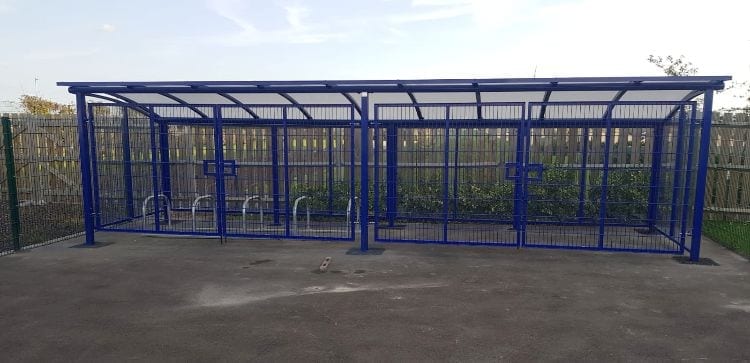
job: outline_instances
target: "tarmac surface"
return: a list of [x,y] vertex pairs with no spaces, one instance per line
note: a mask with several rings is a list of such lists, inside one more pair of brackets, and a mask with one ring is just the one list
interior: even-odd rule
[[[469,246],[398,244],[371,244],[386,250],[380,255],[346,255],[354,244],[315,241],[231,240],[221,246],[217,240],[110,233],[99,233],[96,240],[110,244],[97,248],[72,248],[81,238],[0,257],[0,339],[4,361],[237,361],[500,361],[750,361],[750,262],[707,240],[702,253],[720,266],[682,265],[666,255]],[[319,266],[327,256],[332,258],[326,272],[320,272]]]

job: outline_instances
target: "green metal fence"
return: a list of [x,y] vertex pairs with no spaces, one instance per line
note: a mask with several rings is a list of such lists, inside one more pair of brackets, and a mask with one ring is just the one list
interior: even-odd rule
[[0,254],[58,240],[82,232],[80,197],[80,176],[77,154],[76,121],[74,117],[42,117],[26,115],[2,116],[2,133],[0,143]]

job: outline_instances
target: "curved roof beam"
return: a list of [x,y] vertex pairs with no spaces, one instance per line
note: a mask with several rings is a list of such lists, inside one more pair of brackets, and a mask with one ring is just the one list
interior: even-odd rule
[[[691,92],[682,99],[681,102],[687,102],[696,97],[704,93],[706,91],[702,90],[697,90],[692,92]],[[667,121],[675,116],[676,114],[683,105],[676,105],[672,111],[666,116],[665,121]]]
[[[551,96],[552,91],[548,89],[545,93],[542,101],[543,103],[541,106],[540,110],[539,121],[544,120],[546,112],[547,104],[545,103],[549,102],[549,100]],[[557,83],[552,83],[555,84]]]
[[160,91],[159,95],[166,97],[175,101],[187,107],[197,114],[204,118],[209,118],[206,114],[196,107],[192,105],[186,101],[168,93],[161,93]]
[[242,108],[244,110],[252,117],[255,119],[259,119],[259,116],[246,105],[236,98],[226,93],[217,93],[218,95],[227,99],[231,101]]
[[356,102],[348,93],[343,93],[342,91],[341,95],[345,97],[352,105],[360,116],[361,116],[362,110],[361,112],[361,108]]
[[[340,94],[350,102],[360,116],[361,116],[361,109],[359,105],[356,102],[349,94],[344,92],[340,92]],[[324,85],[328,88],[332,88],[335,86],[331,83],[327,83]]]
[[[423,115],[416,99],[412,92],[408,91],[406,91],[406,92],[412,103],[413,104],[419,120],[424,120],[424,116]],[[396,85],[400,88],[404,88],[403,84],[400,83]]]
[[615,105],[613,104],[620,101],[627,91],[628,90],[621,90],[619,91],[618,91],[610,102],[611,102],[608,106],[603,117],[603,120],[605,120],[609,117],[611,117],[611,114]]
[[132,108],[144,114],[144,115],[148,115],[149,111],[136,103],[137,104],[132,104],[128,101],[124,101],[124,99],[119,99],[112,95],[106,96],[95,94],[88,94],[87,96],[101,99],[112,102],[120,106]]
[[293,105],[304,115],[306,119],[310,120],[314,119],[313,118],[309,113],[303,106],[287,93],[278,93],[278,94],[286,99]]

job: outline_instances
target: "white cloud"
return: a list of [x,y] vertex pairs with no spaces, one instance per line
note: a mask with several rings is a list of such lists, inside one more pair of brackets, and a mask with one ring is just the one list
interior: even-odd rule
[[104,25],[103,23],[99,29],[104,32],[109,33],[116,31],[116,27],[115,26],[111,24],[105,23]]
[[326,25],[306,22],[310,12],[308,8],[300,6],[283,6],[287,26],[283,28],[267,30],[262,30],[256,27],[247,17],[243,16],[246,4],[238,0],[209,0],[208,5],[210,9],[220,16],[228,20],[241,30],[237,32],[208,37],[207,40],[212,43],[217,43],[230,46],[243,46],[264,43],[320,43],[332,40],[338,40],[346,38],[346,32],[329,30],[330,27]]

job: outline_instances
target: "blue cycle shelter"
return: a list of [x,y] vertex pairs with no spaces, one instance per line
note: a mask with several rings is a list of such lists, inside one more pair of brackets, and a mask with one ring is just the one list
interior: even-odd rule
[[694,261],[699,258],[713,96],[730,77],[622,77],[614,78],[375,80],[320,81],[96,82],[60,82],[76,95],[87,244],[94,244],[94,230],[252,238],[291,238],[358,241],[362,250],[368,249],[368,241],[497,245],[684,254],[687,250]]

